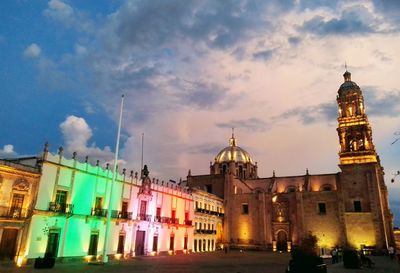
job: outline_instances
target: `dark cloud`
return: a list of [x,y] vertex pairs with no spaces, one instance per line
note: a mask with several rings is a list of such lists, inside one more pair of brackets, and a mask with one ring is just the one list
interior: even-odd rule
[[267,61],[271,59],[273,55],[273,50],[263,50],[265,51],[260,51],[253,54],[253,59],[263,61]]
[[337,107],[336,102],[331,102],[329,103],[322,103],[316,106],[306,107],[298,107],[287,111],[279,115],[272,118],[273,120],[278,121],[282,119],[288,119],[294,117],[298,117],[303,124],[310,124],[322,121],[334,121],[337,117]]
[[354,6],[344,10],[339,18],[335,18],[328,20],[321,16],[314,16],[311,20],[305,21],[300,29],[303,31],[314,33],[321,36],[332,34],[362,34],[375,32],[377,31],[374,26],[377,25],[374,21],[374,15],[370,13],[368,9],[363,6]]
[[[392,92],[386,92],[380,95],[379,96],[380,91],[373,87],[366,87],[363,91],[366,110],[367,115],[371,117],[396,117],[400,116],[400,91]],[[329,103],[322,103],[316,106],[302,107],[297,107],[289,110],[279,115],[272,118],[272,120],[277,121],[284,119],[288,119],[296,116],[303,124],[310,124],[323,121],[331,122],[337,120],[338,110],[337,102],[331,102]]]
[[221,105],[229,102],[234,103],[233,97],[228,95],[228,89],[227,89],[220,85],[215,83],[198,82],[193,82],[182,79],[175,77],[171,82],[171,87],[177,90],[174,94],[177,100],[177,102],[183,106],[195,107],[201,109],[210,109]]
[[220,128],[242,128],[251,131],[266,131],[270,126],[268,123],[260,119],[256,118],[252,118],[240,120],[233,120],[226,122],[224,122],[216,123],[216,126]]
[[294,7],[294,0],[280,1],[263,1],[259,0],[247,1],[214,1],[174,0],[168,1],[156,0],[154,1],[128,1],[113,17],[113,28],[114,35],[121,46],[136,47],[157,47],[168,41],[173,41],[177,39],[189,39],[207,44],[208,46],[222,49],[231,47],[239,42],[262,32],[267,32],[271,25],[266,15],[270,10],[276,16]]
[[366,106],[366,111],[369,116],[386,117],[396,117],[400,116],[400,91],[386,92],[382,94],[379,90],[374,87],[367,87],[363,89],[364,95],[364,99]]
[[291,45],[296,46],[303,40],[299,37],[291,36],[293,37],[289,37],[288,40],[288,41]]
[[205,144],[196,145],[185,148],[182,152],[186,152],[192,154],[205,154],[212,155],[216,154],[220,149],[221,151],[221,144],[219,143],[203,143]]

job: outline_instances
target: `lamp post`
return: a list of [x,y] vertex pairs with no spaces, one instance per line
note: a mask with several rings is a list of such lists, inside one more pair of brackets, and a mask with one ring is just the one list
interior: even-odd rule
[[103,250],[102,261],[103,263],[107,263],[108,261],[107,251],[109,239],[109,235],[111,224],[111,210],[113,194],[113,186],[117,176],[117,164],[119,148],[120,133],[121,127],[122,116],[124,99],[124,95],[122,95],[121,100],[121,101],[118,130],[117,135],[115,153],[114,162],[110,192],[108,200],[107,216],[106,227]]

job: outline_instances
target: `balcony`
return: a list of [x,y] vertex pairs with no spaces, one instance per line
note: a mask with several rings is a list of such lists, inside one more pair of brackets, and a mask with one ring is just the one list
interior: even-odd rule
[[179,223],[179,219],[177,218],[170,218],[170,223],[173,224],[178,225]]
[[184,220],[184,225],[191,226],[192,226],[192,220]]
[[141,214],[141,213],[137,215],[137,219],[142,221],[146,221],[151,222],[152,216],[147,214]]
[[49,202],[49,209],[47,210],[58,213],[73,214],[73,209],[74,205],[72,204],[63,203],[53,202]]
[[161,216],[155,216],[154,218],[154,222],[162,223],[161,222]]
[[132,217],[132,212],[123,211],[113,210],[111,216],[112,218],[123,219],[131,219]]
[[91,211],[91,216],[93,216],[106,217],[107,215],[107,211],[106,209],[98,208],[92,208]]
[[161,217],[161,223],[170,223],[171,219],[170,217]]
[[0,206],[0,218],[13,219],[23,219],[27,217],[28,211],[27,209],[23,209],[18,207],[12,207]]

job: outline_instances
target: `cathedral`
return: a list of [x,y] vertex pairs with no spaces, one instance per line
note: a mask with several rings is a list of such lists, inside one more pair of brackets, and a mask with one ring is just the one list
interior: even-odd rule
[[388,206],[388,193],[385,185],[383,169],[373,143],[372,132],[364,107],[364,99],[360,87],[351,80],[351,73],[346,70],[344,74],[344,82],[340,86],[337,94],[338,116],[338,124],[337,131],[340,145],[339,160],[340,172],[315,175],[307,172],[303,175],[278,177],[274,173],[272,177],[262,178],[258,177],[258,167],[247,151],[238,146],[237,140],[233,133],[228,146],[220,151],[210,165],[210,175],[187,175],[187,185],[192,188],[200,188],[223,198],[225,212],[223,234],[223,241],[232,247],[256,249],[272,249],[276,251],[290,251],[292,247],[298,245],[302,237],[310,233],[317,236],[321,255],[325,254],[335,247],[353,247],[359,249],[365,247],[384,249],[394,244],[392,221],[392,215]]

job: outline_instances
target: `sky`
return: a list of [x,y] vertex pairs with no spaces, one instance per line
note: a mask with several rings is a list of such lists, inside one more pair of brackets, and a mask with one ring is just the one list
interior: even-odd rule
[[144,133],[144,163],[149,166],[150,175],[164,180],[185,178],[190,168],[192,174],[208,174],[210,161],[227,145],[233,126],[238,145],[246,150],[258,164],[259,177],[269,177],[275,169],[277,176],[302,175],[309,169],[310,174],[339,172],[336,95],[343,78],[346,62],[353,79],[362,89],[375,145],[385,171],[392,211],[396,216],[396,225],[400,226],[400,176],[394,183],[390,182],[399,168],[400,141],[396,142],[400,128],[400,53],[400,0],[345,1],[325,0],[234,0],[230,1],[206,0],[135,0],[86,1],[58,0],[42,1],[6,0],[0,2],[0,78],[1,82],[0,93],[0,157],[32,156],[42,151],[44,143],[48,142],[53,153],[63,145],[66,157],[76,151],[80,157],[88,156],[93,161],[112,162],[114,154],[121,94],[125,94],[120,152],[120,162],[127,170],[140,171],[142,139]]

